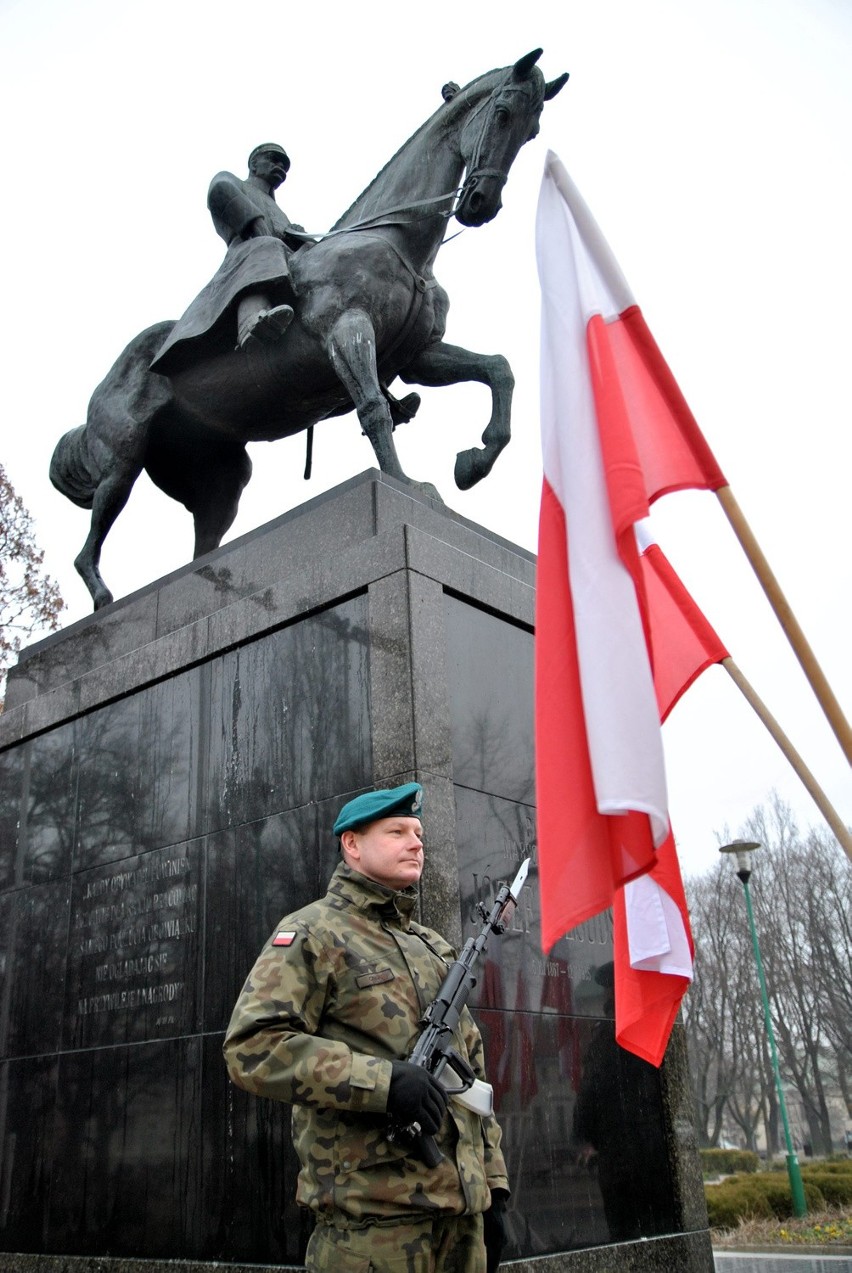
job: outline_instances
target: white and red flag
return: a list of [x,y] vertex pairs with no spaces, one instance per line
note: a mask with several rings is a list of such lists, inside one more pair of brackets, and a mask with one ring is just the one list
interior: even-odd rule
[[[673,837],[670,831],[649,873],[616,889],[614,900],[614,945],[616,953],[616,1037],[621,1045],[659,1066],[681,1001],[691,978],[693,952],[685,898]],[[727,650],[644,525],[636,525],[645,592],[645,614],[660,721],[664,721],[680,697],[706,668],[729,657]],[[658,951],[665,951],[665,970],[660,970]]]
[[[668,819],[659,712],[649,654],[643,571],[634,532],[635,523],[648,516],[650,501],[669,491],[690,487],[716,489],[726,483],[638,310],[622,273],[559,159],[551,151],[547,158],[537,217],[537,249],[542,295],[541,415],[544,476],[540,522],[536,625],[536,727],[538,834],[543,946],[548,951],[566,931],[611,905],[616,905],[616,1032],[619,1036],[619,998],[625,1002],[626,969],[664,977],[673,1006],[656,1000],[654,1016],[667,1022],[662,1050],[691,970],[691,934]],[[663,1057],[658,1044],[646,1046],[633,1024],[632,1036],[620,1040],[648,1059]],[[633,879],[638,883],[619,900],[618,892]],[[619,946],[619,904],[625,907]]]
[[640,549],[652,663],[660,719],[663,723],[679,699],[705,669],[730,657],[727,649],[688,591],[645,525],[639,524],[635,530]]

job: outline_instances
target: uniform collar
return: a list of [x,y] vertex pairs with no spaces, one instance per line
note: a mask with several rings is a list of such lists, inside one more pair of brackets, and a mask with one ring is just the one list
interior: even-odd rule
[[417,903],[417,890],[411,885],[402,890],[394,890],[369,878],[354,870],[344,862],[339,862],[331,878],[328,891],[347,900],[367,913],[372,912],[377,919],[395,919],[407,928]]

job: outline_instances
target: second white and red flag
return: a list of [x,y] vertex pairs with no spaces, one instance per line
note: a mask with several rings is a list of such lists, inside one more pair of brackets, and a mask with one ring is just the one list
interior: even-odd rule
[[[540,525],[536,625],[536,769],[543,947],[549,950],[566,931],[616,902],[617,931],[626,935],[630,949],[616,952],[616,1025],[618,1034],[619,964],[666,978],[674,1006],[655,1010],[670,1024],[691,973],[692,944],[680,875],[670,838],[660,720],[648,647],[649,624],[634,524],[648,516],[651,499],[686,486],[716,489],[726,482],[642,318],[619,267],[557,155],[547,157],[537,216],[537,249],[542,296],[541,416],[544,477]],[[641,1027],[624,1045],[660,1063],[659,1028],[643,1043]],[[618,923],[622,900],[627,920]]]

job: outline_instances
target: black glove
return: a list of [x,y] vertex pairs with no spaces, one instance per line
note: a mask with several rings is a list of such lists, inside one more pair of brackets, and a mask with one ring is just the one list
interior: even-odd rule
[[444,1088],[426,1069],[406,1061],[394,1061],[387,1103],[387,1112],[399,1123],[405,1126],[416,1122],[426,1135],[435,1135],[443,1120],[448,1098]]
[[483,1213],[484,1236],[487,1262],[486,1273],[495,1273],[499,1265],[503,1250],[507,1241],[507,1231],[505,1213],[509,1194],[505,1190],[497,1188],[491,1192],[491,1207]]

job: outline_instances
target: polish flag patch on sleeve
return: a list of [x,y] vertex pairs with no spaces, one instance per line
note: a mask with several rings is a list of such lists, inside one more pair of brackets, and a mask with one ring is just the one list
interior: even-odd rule
[[272,945],[278,947],[288,947],[294,943],[297,933],[293,930],[279,930],[276,934],[272,941]]

